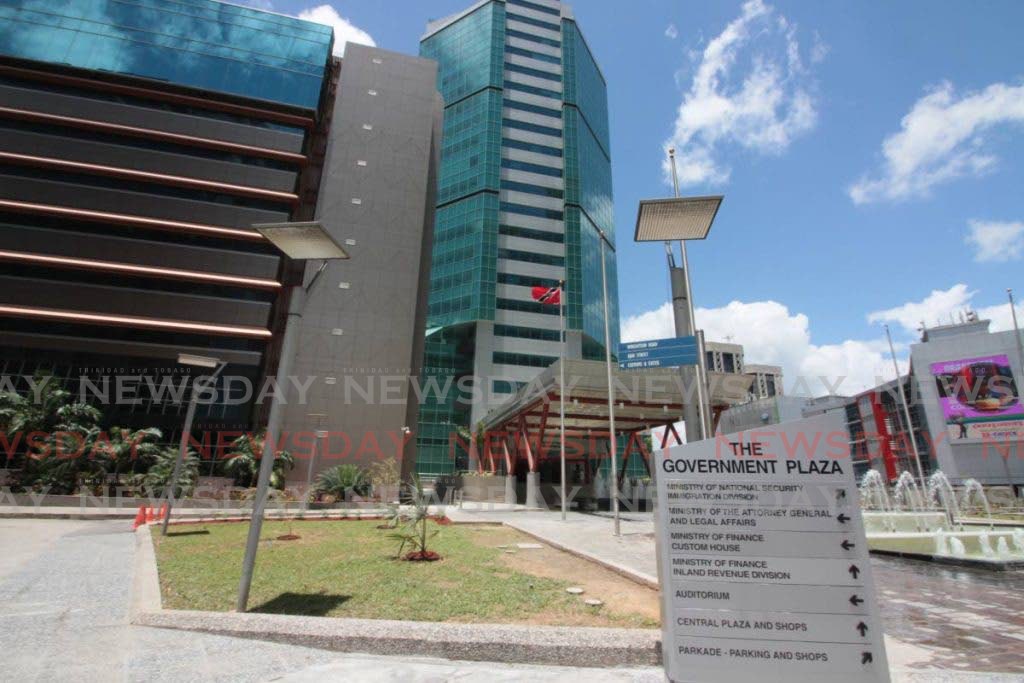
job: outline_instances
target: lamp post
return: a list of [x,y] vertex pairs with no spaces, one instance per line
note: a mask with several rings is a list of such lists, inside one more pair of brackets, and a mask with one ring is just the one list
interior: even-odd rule
[[620,536],[619,500],[618,499],[619,492],[617,470],[617,450],[615,420],[613,374],[611,356],[611,347],[608,292],[605,251],[606,247],[611,247],[605,234],[602,230],[598,229],[601,247],[600,252],[602,280],[606,366],[608,389],[609,427],[609,446],[611,477],[610,488],[614,525],[614,536]]
[[[289,287],[289,304],[277,370],[276,383],[280,392],[286,391],[306,297],[311,293],[331,260],[348,259],[349,255],[317,222],[254,225],[253,227],[288,257],[294,260],[323,259],[322,263],[307,285]],[[272,396],[257,485],[243,563],[236,605],[236,611],[246,611],[275,454],[275,447],[283,416],[283,410],[276,390]]]
[[[669,157],[673,180],[674,198],[642,200],[639,204],[634,242],[660,241],[664,242],[671,279],[675,332],[677,336],[696,336],[698,341],[698,361],[695,368],[682,367],[681,371],[685,392],[684,417],[688,442],[707,438],[711,430],[708,402],[703,336],[695,328],[694,309],[686,244],[687,240],[701,240],[706,238],[723,200],[723,196],[679,197],[674,149],[669,149]],[[681,263],[677,266],[671,243],[674,239],[680,243]]]
[[[898,390],[903,410],[903,414],[905,419],[907,437],[910,442],[914,459],[922,492],[927,490],[926,483],[924,475],[908,404],[896,359],[889,326],[884,324],[892,361],[894,368]],[[911,377],[908,371],[908,380]]]
[[212,374],[208,376],[203,384],[199,385],[200,378],[197,376],[193,383],[190,399],[186,414],[179,446],[179,452],[169,481],[166,487],[164,496],[166,509],[162,523],[161,536],[167,536],[169,521],[174,501],[174,494],[187,453],[189,436],[190,436],[200,392],[213,385],[217,377],[225,369],[226,363],[216,358],[200,356],[189,354],[178,354],[178,364],[196,367],[209,368],[214,370]]

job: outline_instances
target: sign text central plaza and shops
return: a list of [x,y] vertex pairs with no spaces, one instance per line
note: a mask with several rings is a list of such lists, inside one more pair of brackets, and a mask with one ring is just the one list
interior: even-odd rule
[[663,451],[657,465],[657,531],[662,602],[664,663],[671,681],[824,681],[889,681],[881,624],[877,614],[871,571],[844,424],[836,415],[826,415],[761,430],[728,435]]

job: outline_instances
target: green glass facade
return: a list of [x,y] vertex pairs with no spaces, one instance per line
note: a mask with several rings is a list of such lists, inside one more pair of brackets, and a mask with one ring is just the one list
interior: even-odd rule
[[[618,342],[618,306],[606,83],[575,21],[547,3],[492,0],[429,27],[419,52],[439,62],[438,86],[446,104],[429,306],[428,337],[424,378],[466,377],[486,367],[514,368],[521,375],[534,375],[555,360],[550,344],[558,342],[558,309],[523,298],[523,288],[554,285],[564,276],[567,329],[580,333],[583,358],[604,358],[604,317],[601,271],[601,232],[613,247],[605,248],[613,349]],[[426,475],[447,472],[456,466],[450,436],[457,427],[468,427],[474,410],[452,391],[443,401],[427,396],[421,412],[417,443],[417,469]],[[480,379],[495,393],[507,395],[522,385],[522,378],[497,376]],[[510,348],[490,349],[491,338],[520,345]],[[493,324],[493,334],[479,335],[473,328]]]

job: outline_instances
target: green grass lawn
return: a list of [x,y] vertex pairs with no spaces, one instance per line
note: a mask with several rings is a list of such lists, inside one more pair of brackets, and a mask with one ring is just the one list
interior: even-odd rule
[[[394,559],[397,543],[374,521],[310,521],[265,523],[249,604],[251,611],[324,616],[435,621],[566,624],[600,626],[657,627],[657,623],[639,614],[596,611],[564,591],[572,582],[539,577],[509,567],[499,545],[533,540],[505,527],[478,527],[442,526],[430,547],[444,557],[438,562],[409,562]],[[177,526],[166,539],[154,533],[164,607],[168,609],[233,610],[248,523],[217,524]],[[290,541],[272,540],[290,531],[302,538]]]

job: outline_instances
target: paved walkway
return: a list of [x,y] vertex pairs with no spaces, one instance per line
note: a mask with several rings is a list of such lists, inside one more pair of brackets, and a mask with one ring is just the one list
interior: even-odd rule
[[[1013,680],[1024,680],[1024,571],[992,572],[893,558],[871,557],[886,635],[891,667],[909,671],[935,669],[951,671],[1010,672]],[[477,521],[502,522],[571,552],[603,561],[648,582],[657,581],[653,517],[648,513],[623,512],[620,516],[620,537],[613,536],[611,515],[570,513],[564,523],[557,511],[520,511],[450,508],[447,515],[456,521]]]
[[[430,659],[352,655],[252,640],[132,626],[128,624],[135,546],[128,522],[0,519],[0,652],[4,652],[4,679],[19,681],[79,680],[98,681],[354,681],[541,681],[650,682],[662,680],[659,668],[601,670],[521,666]],[[1020,575],[978,578],[967,572],[884,559],[874,566],[883,597],[883,617],[891,635],[923,645],[926,659],[920,659],[921,649],[909,648],[910,658],[890,644],[890,657],[896,656],[898,666],[943,666],[945,673],[917,668],[899,669],[893,679],[904,683],[955,681],[959,683],[1024,680],[1022,676],[957,673],[967,668],[982,671],[1024,671],[1022,615],[1024,608]],[[470,514],[475,521],[496,521],[508,516],[516,525],[561,544],[582,543],[588,552],[601,552],[638,572],[653,572],[653,542],[649,518],[642,515],[623,517],[621,539],[612,539],[609,519],[591,515],[574,515],[566,532],[557,513],[451,511],[452,518]]]

